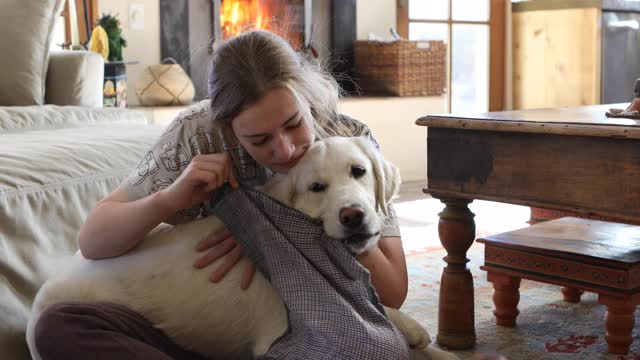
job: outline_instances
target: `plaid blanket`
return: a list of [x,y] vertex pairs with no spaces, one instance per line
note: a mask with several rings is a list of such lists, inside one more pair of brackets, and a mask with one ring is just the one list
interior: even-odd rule
[[405,339],[387,318],[371,283],[370,273],[356,261],[345,245],[324,234],[321,222],[258,191],[244,187],[238,190],[228,192],[216,200],[213,211],[226,225],[262,274],[268,279],[281,295],[288,311],[288,331],[273,344],[263,359],[409,359],[409,350]]

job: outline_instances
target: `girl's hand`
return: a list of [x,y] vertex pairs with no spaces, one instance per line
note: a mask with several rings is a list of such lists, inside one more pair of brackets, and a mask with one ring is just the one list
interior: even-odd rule
[[223,279],[226,274],[239,262],[243,262],[243,272],[241,282],[241,289],[246,290],[250,285],[256,271],[255,265],[245,256],[242,249],[230,233],[231,232],[225,228],[213,233],[198,243],[196,250],[200,252],[208,250],[207,253],[196,260],[193,265],[196,269],[201,269],[209,265],[218,259],[226,255],[221,265],[213,271],[209,278],[211,282],[216,283]]
[[170,186],[163,190],[167,205],[177,211],[189,208],[196,204],[202,203],[211,196],[211,192],[216,190],[222,186],[225,181],[229,181],[233,188],[238,188],[238,183],[234,175],[232,162],[227,153],[223,154],[216,154],[198,155],[193,158],[187,167],[175,181]]

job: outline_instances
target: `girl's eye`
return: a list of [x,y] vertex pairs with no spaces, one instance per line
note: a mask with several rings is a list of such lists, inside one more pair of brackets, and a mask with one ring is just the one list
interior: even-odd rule
[[252,145],[255,146],[259,146],[263,145],[267,143],[268,139],[269,138],[265,137],[260,140],[256,142],[252,142]]
[[292,125],[290,125],[284,128],[289,129],[295,129],[301,126],[302,124],[302,119],[299,119],[298,122]]
[[323,184],[315,182],[310,185],[309,190],[315,193],[318,193],[323,192],[326,190],[327,186],[326,184]]

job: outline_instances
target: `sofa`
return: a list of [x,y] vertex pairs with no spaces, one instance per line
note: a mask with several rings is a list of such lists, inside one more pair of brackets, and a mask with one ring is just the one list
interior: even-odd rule
[[0,52],[0,130],[0,359],[30,359],[25,339],[25,330],[32,301],[40,286],[63,260],[77,250],[77,236],[80,226],[95,203],[111,192],[134,168],[159,135],[162,129],[148,124],[144,113],[132,110],[102,107],[102,89],[104,62],[100,55],[85,51],[48,51],[53,21],[59,13],[63,2],[59,0],[22,0],[0,2],[0,34],[0,49],[12,49]]

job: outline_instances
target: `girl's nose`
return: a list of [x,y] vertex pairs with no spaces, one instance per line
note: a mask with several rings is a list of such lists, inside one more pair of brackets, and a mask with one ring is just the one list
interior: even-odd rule
[[278,162],[285,162],[290,160],[295,150],[295,146],[292,140],[288,136],[284,135],[285,136],[280,136],[278,141],[276,142],[274,152],[274,156]]

